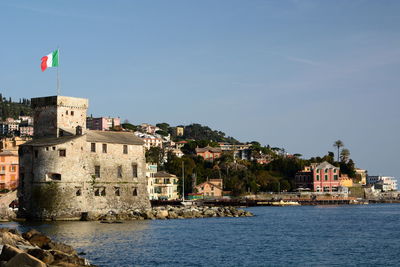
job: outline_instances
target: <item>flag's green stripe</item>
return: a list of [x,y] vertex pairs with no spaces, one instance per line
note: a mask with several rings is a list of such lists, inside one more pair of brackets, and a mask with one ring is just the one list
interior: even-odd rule
[[52,57],[52,67],[58,67],[59,65],[59,51],[58,49],[54,51],[53,50]]

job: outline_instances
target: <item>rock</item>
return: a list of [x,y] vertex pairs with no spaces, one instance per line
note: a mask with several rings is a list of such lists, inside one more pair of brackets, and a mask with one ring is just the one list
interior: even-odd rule
[[35,248],[27,251],[28,254],[42,261],[47,264],[51,264],[54,260],[54,256],[48,251],[40,249],[41,248]]
[[86,260],[76,255],[69,255],[60,251],[54,250],[50,250],[50,252],[53,256],[54,257],[54,261],[52,264],[52,265],[61,266],[66,266],[65,264],[85,265],[86,264]]
[[155,218],[151,210],[147,210],[143,213],[143,217],[148,220],[154,220]]
[[19,235],[3,230],[5,231],[0,232],[0,244],[7,244],[12,246],[23,245],[31,245],[29,242],[24,239]]
[[5,266],[6,267],[23,267],[27,266],[32,267],[46,267],[47,265],[43,262],[36,258],[26,253],[19,253],[10,260],[9,260]]
[[28,241],[32,244],[37,246],[40,248],[44,249],[48,249],[50,248],[49,244],[50,244],[51,240],[50,238],[40,233],[32,236]]
[[249,217],[254,216],[251,212],[247,211],[245,212],[245,216]]
[[179,216],[175,213],[177,212],[172,211],[169,211],[168,215],[168,219],[177,219],[178,217]]
[[205,217],[211,217],[216,216],[216,212],[213,210],[209,209],[205,211],[204,214]]
[[57,242],[50,242],[49,244],[49,248],[53,250],[56,250],[69,254],[77,255],[77,253],[75,249],[72,246]]
[[168,211],[166,210],[159,210],[158,212],[157,210],[156,218],[159,219],[166,219],[168,215]]
[[23,253],[24,251],[15,247],[5,244],[3,247],[0,257],[0,260],[3,261],[8,261],[12,258],[18,254]]
[[27,240],[29,240],[32,236],[37,234],[41,234],[40,232],[34,229],[33,229],[29,230],[29,231],[22,234],[22,237]]

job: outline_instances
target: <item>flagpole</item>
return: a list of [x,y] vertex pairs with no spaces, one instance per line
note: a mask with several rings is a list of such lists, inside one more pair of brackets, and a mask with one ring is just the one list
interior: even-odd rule
[[57,96],[61,95],[60,94],[60,85],[59,70],[60,61],[59,46],[57,46],[57,53],[58,59],[57,74]]

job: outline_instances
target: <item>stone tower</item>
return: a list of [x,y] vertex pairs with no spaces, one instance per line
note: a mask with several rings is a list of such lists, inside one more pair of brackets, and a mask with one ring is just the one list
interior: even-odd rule
[[35,133],[34,131],[35,138],[68,136],[75,135],[83,135],[86,128],[86,118],[88,106],[88,99],[70,97],[60,96],[51,96],[49,97],[32,98],[31,103],[34,113],[34,125]]

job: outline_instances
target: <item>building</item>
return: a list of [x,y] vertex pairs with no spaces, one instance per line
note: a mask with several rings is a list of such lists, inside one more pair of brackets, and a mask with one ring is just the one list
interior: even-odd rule
[[221,157],[222,152],[221,148],[206,146],[208,147],[201,148],[197,148],[195,149],[196,153],[197,156],[201,156],[202,157],[206,160],[208,160],[212,161],[220,157]]
[[146,123],[142,123],[139,127],[140,127],[140,129],[146,133],[153,135],[157,132],[156,131],[160,130],[160,128],[156,126]]
[[152,147],[157,147],[162,148],[163,146],[163,139],[152,135],[139,132],[135,132],[134,134],[138,137],[143,140],[145,148],[148,150]]
[[19,127],[19,135],[23,137],[28,136],[26,137],[30,137],[34,135],[34,127],[30,125],[22,125],[22,123]]
[[17,188],[19,175],[18,174],[18,154],[10,152],[11,151],[4,151],[0,152],[0,190],[14,190]]
[[88,99],[59,96],[32,98],[31,103],[34,114],[34,139],[20,146],[19,150],[20,174],[20,180],[18,190],[20,216],[39,219],[60,218],[78,219],[83,216],[104,214],[108,212],[123,213],[136,208],[141,209],[150,207],[146,188],[145,167],[145,152],[142,141],[130,132],[92,131],[86,129],[86,117],[88,106]]
[[28,137],[20,137],[14,136],[16,137],[4,137],[0,139],[0,151],[9,151],[17,155],[18,153],[19,146],[32,139]]
[[184,127],[182,126],[177,126],[176,129],[176,135],[179,136],[183,136],[184,134]]
[[0,122],[0,134],[3,135],[18,135],[20,123],[22,122],[19,120],[15,120],[11,118],[7,118],[6,121],[2,122]]
[[151,200],[174,200],[179,198],[178,189],[178,179],[175,175],[162,171],[157,172],[153,176],[148,179],[151,180],[149,188],[148,187],[149,192],[149,196]]
[[195,185],[195,190],[198,194],[202,194],[203,198],[216,197],[222,197],[223,195],[223,180],[221,179],[211,179],[196,186]]
[[298,189],[307,189],[316,192],[338,192],[340,184],[339,178],[340,168],[336,167],[325,161],[325,162],[318,164],[314,164],[306,167],[301,171],[295,174],[295,184]]
[[368,175],[367,171],[363,169],[356,168],[356,178],[359,182],[362,185],[366,185],[367,183],[366,179]]
[[345,187],[353,187],[353,179],[351,178],[346,174],[341,174],[339,178],[340,186]]
[[121,126],[120,118],[102,117],[95,118],[91,117],[87,117],[86,121],[87,127],[87,129],[94,130],[98,130],[103,131],[112,130],[114,127]]
[[380,176],[367,176],[367,185],[372,185],[377,189],[379,189],[385,192],[390,191],[396,191],[397,189],[397,181],[395,177],[386,176],[382,176],[378,175]]

